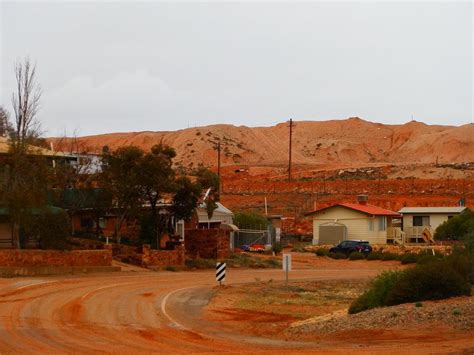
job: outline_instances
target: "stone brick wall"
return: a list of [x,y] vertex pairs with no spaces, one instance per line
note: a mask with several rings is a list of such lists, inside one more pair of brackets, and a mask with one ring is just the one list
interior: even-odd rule
[[229,231],[218,229],[194,229],[185,231],[185,244],[186,256],[192,258],[220,259],[228,257],[230,253],[229,242],[230,236]]
[[112,252],[110,249],[104,250],[77,250],[67,251],[45,250],[26,250],[10,249],[8,250],[0,250],[0,267],[27,267],[58,266],[62,267],[67,266],[77,266],[81,267],[92,266],[112,266]]
[[178,266],[183,266],[185,262],[185,255],[183,246],[178,246],[173,250],[161,250],[151,249],[149,245],[144,245],[142,251],[142,267],[158,267],[171,265]]

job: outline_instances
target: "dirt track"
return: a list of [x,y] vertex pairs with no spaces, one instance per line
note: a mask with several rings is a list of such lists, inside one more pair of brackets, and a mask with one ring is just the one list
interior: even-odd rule
[[[296,343],[274,342],[257,339],[243,338],[236,334],[219,335],[207,322],[200,319],[199,312],[215,284],[213,271],[196,271],[192,272],[131,272],[125,273],[31,279],[20,278],[0,280],[0,351],[28,353],[49,352],[152,352],[233,352],[262,350],[278,352],[281,347],[305,350],[335,350],[316,343]],[[364,278],[376,275],[380,270],[363,268],[358,269],[356,263],[350,268],[321,268],[292,271],[292,278],[330,279]],[[226,283],[254,282],[257,278],[263,281],[271,279],[278,280],[284,276],[281,270],[244,270],[230,269]],[[342,351],[351,348],[337,346]]]

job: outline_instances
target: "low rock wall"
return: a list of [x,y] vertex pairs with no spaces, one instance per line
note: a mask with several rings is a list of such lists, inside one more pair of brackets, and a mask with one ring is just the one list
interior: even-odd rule
[[174,250],[161,250],[151,249],[149,245],[144,245],[142,251],[142,266],[148,268],[152,267],[173,266],[184,266],[185,258],[184,247],[180,246],[176,246]]
[[11,249],[7,250],[0,250],[0,267],[83,267],[112,266],[112,252],[110,249],[98,250],[73,250],[69,251],[47,250],[32,250]]
[[230,238],[229,231],[218,229],[194,229],[185,231],[185,244],[186,256],[192,258],[220,259],[229,257],[230,252],[229,240]]

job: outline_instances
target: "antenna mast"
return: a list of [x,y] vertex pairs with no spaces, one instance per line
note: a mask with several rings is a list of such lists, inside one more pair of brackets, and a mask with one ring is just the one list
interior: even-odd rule
[[288,180],[291,181],[292,177],[291,173],[292,165],[292,141],[293,125],[293,121],[290,117],[289,124],[290,131],[289,134],[289,150],[288,169]]

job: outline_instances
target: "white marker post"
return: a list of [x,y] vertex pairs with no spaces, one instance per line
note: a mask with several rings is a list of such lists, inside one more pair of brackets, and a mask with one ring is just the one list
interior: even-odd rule
[[283,270],[285,271],[286,277],[286,285],[288,285],[288,281],[289,271],[291,271],[292,267],[291,254],[283,254]]
[[216,265],[216,281],[219,282],[220,287],[225,279],[226,273],[226,263],[221,262],[217,262]]

